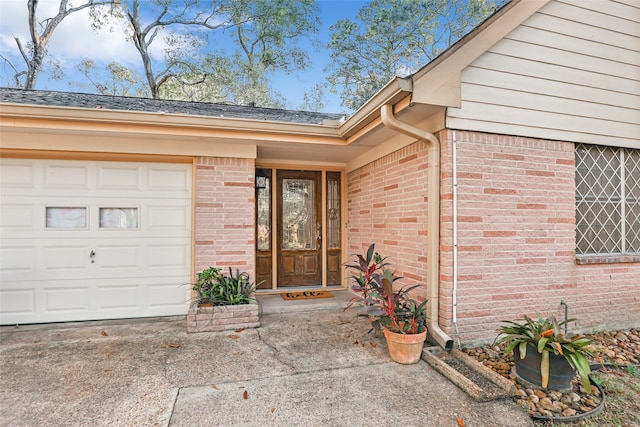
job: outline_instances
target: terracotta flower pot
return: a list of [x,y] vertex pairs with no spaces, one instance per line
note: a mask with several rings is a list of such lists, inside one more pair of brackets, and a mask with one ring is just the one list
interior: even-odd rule
[[384,328],[384,333],[387,343],[391,359],[396,362],[402,364],[415,364],[420,360],[424,343],[426,339],[427,330],[425,329],[422,333],[416,334],[406,334],[394,333]]

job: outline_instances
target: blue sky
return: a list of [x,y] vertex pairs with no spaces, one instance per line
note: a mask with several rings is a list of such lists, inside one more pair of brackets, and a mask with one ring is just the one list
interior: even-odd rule
[[[139,67],[140,61],[138,54],[134,47],[125,41],[121,34],[104,30],[97,33],[91,30],[86,12],[79,12],[68,17],[58,26],[49,44],[49,57],[59,62],[65,71],[67,78],[62,81],[52,80],[50,74],[45,71],[40,74],[35,88],[45,90],[78,91],[84,90],[69,86],[68,81],[72,80],[89,83],[74,71],[74,65],[87,57],[96,60],[98,68],[103,68],[109,62],[114,60],[130,67]],[[311,63],[308,70],[290,75],[277,74],[272,81],[274,88],[282,93],[288,101],[287,108],[296,109],[303,101],[303,93],[319,82],[325,82],[325,69],[330,60],[328,51],[324,48],[319,51],[310,50]],[[17,35],[25,44],[28,40],[27,0],[0,0],[0,55],[9,59],[21,68],[24,64],[18,55],[18,51],[13,37]],[[322,25],[319,37],[324,47],[330,39],[329,27],[340,19],[355,17],[359,8],[368,2],[361,0],[318,0],[321,13]],[[38,11],[40,19],[54,16],[59,0],[40,0]],[[338,96],[325,89],[325,112],[343,112]],[[14,73],[3,61],[0,65],[0,86],[10,86]],[[102,57],[105,62],[97,63]]]

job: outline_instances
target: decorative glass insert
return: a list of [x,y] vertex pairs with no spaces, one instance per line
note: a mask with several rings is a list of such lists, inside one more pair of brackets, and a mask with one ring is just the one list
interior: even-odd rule
[[640,150],[636,150],[583,144],[576,144],[575,158],[576,162],[576,254],[627,254],[640,252]]
[[46,228],[59,229],[86,229],[88,224],[87,219],[87,207],[46,207]]
[[257,208],[257,250],[262,251],[269,251],[271,247],[271,191],[270,187],[271,181],[269,177],[263,176],[256,176]]
[[327,231],[328,249],[339,249],[341,245],[340,242],[340,234],[341,230],[340,225],[341,214],[340,209],[340,188],[339,173],[327,173]]
[[99,228],[118,229],[133,229],[138,228],[139,224],[138,217],[138,208],[111,208],[101,207],[99,210]]
[[283,179],[282,184],[282,208],[283,234],[282,248],[290,250],[301,249],[316,249],[317,245],[317,237],[315,211],[315,181],[307,179]]

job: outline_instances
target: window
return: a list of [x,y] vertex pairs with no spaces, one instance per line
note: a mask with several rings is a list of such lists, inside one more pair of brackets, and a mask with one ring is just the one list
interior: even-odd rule
[[102,228],[130,229],[134,229],[138,228],[138,208],[111,208],[101,207],[99,210],[99,227]]
[[55,229],[87,229],[87,207],[46,207],[46,228]]
[[259,170],[260,175],[256,175],[256,180],[257,220],[257,236],[256,238],[258,251],[269,251],[271,246],[271,192],[270,188],[271,184],[270,176],[270,171]]
[[575,157],[576,163],[575,179],[576,183],[576,255],[628,255],[640,253],[640,150],[582,144],[576,144]]

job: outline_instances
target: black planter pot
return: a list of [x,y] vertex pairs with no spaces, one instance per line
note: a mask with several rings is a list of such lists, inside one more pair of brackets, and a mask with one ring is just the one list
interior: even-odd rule
[[[526,386],[532,385],[542,389],[542,379],[540,367],[542,356],[534,346],[527,344],[526,358],[521,359],[518,347],[514,348],[514,353],[515,371],[518,382]],[[566,392],[572,390],[572,381],[575,376],[575,371],[566,359],[562,356],[551,353],[549,356],[549,379],[547,389]]]

